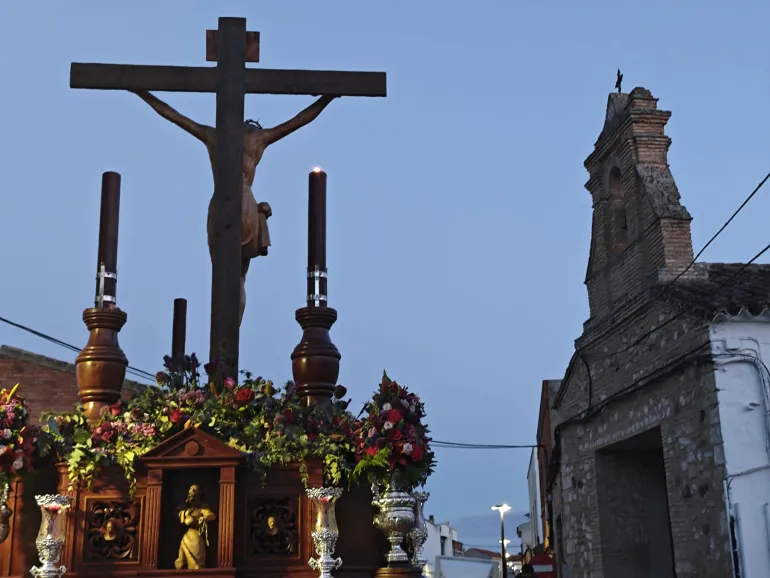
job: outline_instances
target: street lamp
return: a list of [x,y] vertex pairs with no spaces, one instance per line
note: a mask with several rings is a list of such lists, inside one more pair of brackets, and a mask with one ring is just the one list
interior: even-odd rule
[[492,506],[492,511],[498,511],[500,516],[501,538],[501,556],[502,578],[507,578],[507,574],[506,545],[504,522],[504,516],[511,508],[506,504],[499,504],[501,505]]

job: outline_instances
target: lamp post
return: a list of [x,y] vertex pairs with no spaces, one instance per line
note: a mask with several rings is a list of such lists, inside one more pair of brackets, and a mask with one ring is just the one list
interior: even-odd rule
[[504,524],[504,516],[511,508],[506,504],[501,504],[492,507],[492,511],[498,511],[500,516],[501,540],[501,556],[502,578],[507,578],[506,544]]

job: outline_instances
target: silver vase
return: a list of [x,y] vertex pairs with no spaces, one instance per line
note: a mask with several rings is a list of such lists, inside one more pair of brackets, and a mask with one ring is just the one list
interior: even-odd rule
[[0,543],[4,542],[7,538],[10,532],[10,519],[12,515],[12,510],[8,507],[7,502],[10,487],[8,483],[4,483],[0,489]]
[[34,578],[61,578],[66,572],[66,566],[58,566],[64,544],[65,516],[66,510],[71,506],[71,499],[65,495],[37,495],[35,498],[42,511],[42,519],[40,529],[36,541],[36,545],[42,566],[30,568],[30,572]]
[[344,491],[340,488],[309,488],[306,492],[311,501],[315,520],[311,535],[317,557],[309,559],[309,564],[312,569],[320,572],[319,578],[333,578],[331,571],[339,568],[343,562],[340,557],[333,557],[339,533],[336,519],[335,504]]
[[412,555],[411,560],[412,564],[419,569],[424,575],[424,569],[427,563],[424,553],[423,547],[427,539],[428,533],[426,523],[424,516],[424,505],[431,494],[427,492],[421,491],[416,491],[411,494],[415,500],[414,507],[415,522],[407,537]]
[[374,497],[373,504],[380,509],[374,520],[375,525],[385,533],[390,544],[390,549],[386,556],[386,560],[389,565],[409,563],[409,557],[402,547],[404,539],[413,526],[415,521],[414,506],[415,500],[395,475],[387,484],[381,493],[378,488],[374,488]]

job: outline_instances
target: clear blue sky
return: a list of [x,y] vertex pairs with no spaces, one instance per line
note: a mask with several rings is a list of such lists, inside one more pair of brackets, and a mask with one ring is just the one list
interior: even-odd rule
[[[290,377],[289,354],[301,335],[292,315],[303,304],[306,239],[306,173],[317,163],[329,172],[329,233],[330,303],[340,311],[332,336],[343,354],[341,377],[359,404],[372,392],[383,368],[424,397],[436,439],[467,442],[533,444],[541,379],[561,377],[588,311],[584,280],[590,229],[590,202],[583,163],[599,133],[618,66],[625,74],[624,87],[647,86],[673,116],[668,127],[672,171],[692,215],[695,247],[702,245],[770,168],[770,76],[768,72],[770,4],[755,1],[539,2],[228,2],[58,3],[3,2],[0,6],[0,191],[0,314],[80,346],[86,342],[80,311],[92,303],[101,174],[109,169],[123,174],[119,260],[119,301],[130,317],[120,339],[132,365],[154,373],[170,347],[172,300],[189,299],[189,349],[205,355],[208,345],[210,270],[204,224],[213,183],[204,147],[129,94],[69,90],[69,62],[204,65],[204,29],[216,27],[218,16],[244,16],[262,34],[261,67],[388,71],[388,98],[334,101],[317,121],[269,150],[258,170],[254,192],[273,206],[271,254],[252,263],[241,346],[242,366],[280,382]],[[505,500],[525,512],[528,451],[494,452],[440,450],[427,512],[456,523],[466,543],[496,545],[498,526],[490,505]],[[766,244],[770,192],[764,191],[703,257],[715,261],[746,261]],[[245,112],[268,127],[285,120],[312,101],[310,97],[251,96]],[[171,104],[201,122],[214,124],[214,95],[164,95]],[[69,360],[71,353],[7,326],[0,326],[0,342]]]

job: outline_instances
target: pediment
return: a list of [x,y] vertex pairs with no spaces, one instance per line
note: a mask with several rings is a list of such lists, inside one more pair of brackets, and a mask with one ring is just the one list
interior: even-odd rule
[[214,436],[200,428],[190,427],[165,440],[143,455],[140,459],[145,465],[162,468],[165,463],[168,467],[203,466],[219,467],[236,464],[242,460],[244,454],[238,450],[230,447]]

